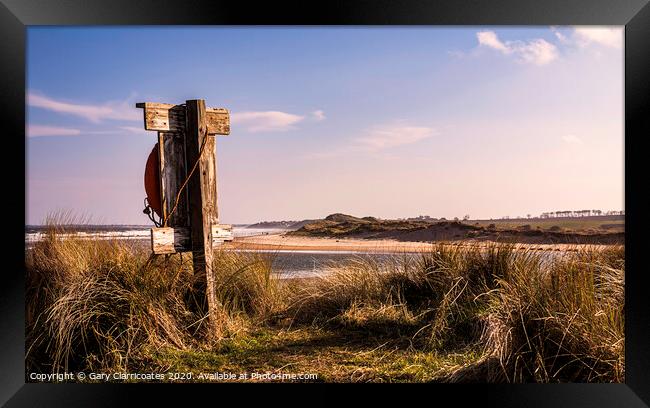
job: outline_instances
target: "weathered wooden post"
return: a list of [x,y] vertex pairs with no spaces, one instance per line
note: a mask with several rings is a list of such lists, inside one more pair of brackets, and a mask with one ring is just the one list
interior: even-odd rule
[[215,135],[226,135],[230,133],[229,113],[226,109],[214,108],[206,108],[204,100],[186,100],[185,105],[178,105],[155,103],[137,103],[136,107],[144,109],[144,129],[158,131],[158,162],[160,178],[159,191],[162,226],[151,230],[152,253],[157,254],[167,254],[189,251],[193,253],[194,275],[206,284],[205,293],[211,322],[213,323],[220,306],[215,291],[215,279],[213,267],[213,249],[226,241],[232,240],[232,226],[219,224],[217,201],[217,181],[215,143]]
[[[201,100],[187,100],[186,105],[186,158],[188,163],[195,163],[196,169],[188,181],[190,220],[194,273],[200,276],[205,275],[207,303],[211,316],[218,305],[215,293],[215,279],[212,268],[213,257],[212,246],[212,225],[218,225],[216,180],[215,136],[207,133],[205,101]],[[203,154],[207,151],[212,154]]]

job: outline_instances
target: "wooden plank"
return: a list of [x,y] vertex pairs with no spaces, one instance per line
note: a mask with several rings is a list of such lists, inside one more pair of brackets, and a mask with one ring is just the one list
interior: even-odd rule
[[[186,170],[184,133],[184,129],[182,133],[172,132],[160,132],[162,139],[163,152],[165,159],[161,166],[161,182],[162,186],[161,191],[164,192],[163,206],[164,210],[167,214],[171,213],[167,223],[167,227],[189,227],[189,210],[187,196],[187,192],[185,189],[179,196],[178,193],[186,176]],[[177,196],[179,200],[175,210],[172,214],[171,212],[176,202]]]
[[165,179],[164,173],[165,167],[170,167],[165,165],[164,137],[164,135],[162,132],[158,132],[158,154],[159,162],[158,160],[160,178],[159,179],[159,185],[161,204],[162,214],[162,218],[164,221],[167,217],[168,211],[166,188],[164,181]]
[[216,187],[215,144],[215,137],[207,132],[205,100],[187,100],[186,105],[186,157],[189,167],[198,160],[198,165],[196,170],[189,179],[188,184],[191,235],[194,269],[195,276],[205,275],[206,285],[206,294],[209,314],[212,319],[216,318],[218,310],[221,306],[216,296],[215,279],[213,268],[213,235],[212,226],[218,224]]
[[[190,227],[179,227],[175,228],[169,227],[151,228],[151,246],[153,254],[170,254],[184,252],[192,251]],[[213,237],[212,244],[212,248],[216,249],[225,242],[233,240],[232,229],[232,225],[212,225],[212,232]]]
[[208,134],[229,135],[230,133],[230,119],[228,110],[220,108],[206,108],[206,122]]
[[217,224],[212,226],[213,249],[219,246],[222,242],[227,241],[233,241],[232,225]]
[[189,228],[180,228],[176,229],[167,227],[165,228],[151,228],[151,240],[152,252],[155,254],[170,254],[178,252],[183,252],[189,250],[191,247],[190,233]]
[[144,126],[146,130],[153,130],[169,132],[180,132],[184,131],[185,125],[185,110],[182,105],[154,104],[144,103],[146,104],[138,104],[135,106],[144,108]]
[[[145,102],[146,103],[137,103],[135,107],[144,109],[144,126],[146,130],[151,130],[167,132],[184,132],[186,127],[185,118],[185,106],[169,104]],[[209,134],[229,135],[230,131],[230,125],[229,110],[222,108],[206,108],[206,113],[205,118]]]

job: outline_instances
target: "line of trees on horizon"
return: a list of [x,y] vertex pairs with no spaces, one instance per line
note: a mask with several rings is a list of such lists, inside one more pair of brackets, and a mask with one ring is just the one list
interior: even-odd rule
[[[520,216],[512,217],[508,215],[495,219],[507,220],[514,219],[537,219],[560,218],[577,217],[600,216],[609,216],[616,215],[621,216],[625,215],[625,210],[614,210],[604,211],[597,209],[592,209],[590,210],[567,210],[543,212],[537,217],[527,213],[526,216]],[[397,220],[416,221],[447,221],[446,217],[436,218],[426,215],[420,215],[415,217],[401,218],[397,218]],[[470,215],[466,214],[462,219],[464,221],[470,221]],[[454,217],[453,221],[460,221],[459,217]]]
[[557,211],[545,212],[540,215],[540,218],[549,218],[572,217],[599,216],[606,215],[625,215],[624,210],[616,211],[618,210],[613,210],[604,212],[601,210],[571,210],[567,211],[566,210],[562,211]]
[[[616,210],[604,211],[596,209],[590,210],[568,210],[544,212],[537,217],[527,214],[525,217],[521,216],[512,217],[507,215],[498,219],[506,220],[513,219],[523,219],[525,218],[530,219],[541,218],[539,219],[557,218],[599,216],[625,215],[625,210]],[[443,217],[441,218],[434,218],[427,215],[420,215],[416,217],[404,218],[398,218],[398,220],[419,221],[446,221],[447,219]],[[470,216],[466,215],[461,219],[464,221],[470,221]],[[454,217],[453,221],[460,221],[459,217]]]

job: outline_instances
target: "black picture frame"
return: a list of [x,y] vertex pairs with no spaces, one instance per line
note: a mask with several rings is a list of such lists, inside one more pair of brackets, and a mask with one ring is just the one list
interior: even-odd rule
[[[20,226],[25,207],[19,194],[26,191],[22,178],[25,167],[19,163],[25,156],[25,65],[26,25],[188,25],[192,24],[261,25],[539,25],[625,25],[625,135],[626,313],[626,384],[507,384],[445,385],[433,384],[425,389],[418,387],[396,393],[388,389],[388,393],[405,399],[413,393],[428,395],[431,402],[452,401],[455,406],[469,402],[498,406],[642,407],[650,405],[650,301],[642,258],[646,241],[643,233],[650,230],[643,193],[646,184],[644,168],[647,139],[650,134],[650,7],[647,0],[524,0],[490,1],[482,0],[406,1],[375,0],[336,2],[252,2],[147,0],[141,1],[58,0],[0,0],[0,102],[6,155],[3,161],[5,180],[4,192],[6,211],[11,211],[4,221],[12,224],[5,232],[5,249],[12,262],[3,262],[0,304],[0,362],[2,378],[0,388],[0,402],[9,406],[104,406],[116,406],[133,402],[134,394],[142,394],[152,405],[157,398],[169,403],[173,395],[183,398],[185,405],[201,394],[237,393],[240,402],[246,402],[255,393],[264,397],[268,391],[253,393],[204,385],[37,384],[24,382],[24,256],[24,226]],[[341,399],[341,393],[328,393],[321,390],[318,394],[319,402]],[[362,394],[378,394],[377,387],[370,391]],[[284,388],[282,394],[294,391]]]

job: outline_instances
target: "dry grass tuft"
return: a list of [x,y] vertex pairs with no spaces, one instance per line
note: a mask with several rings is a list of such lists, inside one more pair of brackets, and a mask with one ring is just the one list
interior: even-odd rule
[[[125,369],[136,360],[146,359],[150,352],[169,346],[182,350],[192,347],[210,346],[206,314],[205,306],[201,304],[192,268],[191,254],[164,256],[150,258],[148,249],[133,241],[85,239],[66,237],[67,229],[58,224],[48,230],[44,239],[26,252],[27,280],[26,297],[27,367],[42,372],[90,368],[98,370]],[[221,337],[231,337],[245,332],[252,324],[265,321],[278,306],[277,281],[270,273],[270,262],[265,257],[223,252],[216,255],[217,293],[226,310],[220,316],[216,329]]]
[[[271,257],[258,253],[222,251],[217,254],[214,265],[217,275],[216,292],[222,306],[216,339],[208,330],[205,308],[200,305],[190,255],[149,258],[148,249],[128,241],[65,238],[66,226],[54,223],[43,239],[27,251],[27,370],[40,372],[85,369],[100,371],[128,370],[137,367],[165,371],[152,357],[170,349],[205,358],[206,353],[220,355],[239,348],[226,346],[234,341],[254,344],[251,333],[263,326],[284,333],[325,330],[353,334],[355,339],[379,339],[392,347],[386,352],[417,356],[420,374],[439,369],[439,380],[458,382],[624,382],[624,247],[615,245],[605,250],[589,248],[559,255],[521,250],[511,245],[494,244],[486,249],[439,245],[433,252],[417,255],[397,255],[388,260],[365,257],[330,266],[330,272],[318,278],[282,280],[273,272]],[[451,367],[435,356],[458,356],[463,365]],[[378,345],[369,342],[367,347],[374,351]],[[413,370],[412,364],[406,364],[404,370]],[[390,367],[402,367],[397,360]]]

